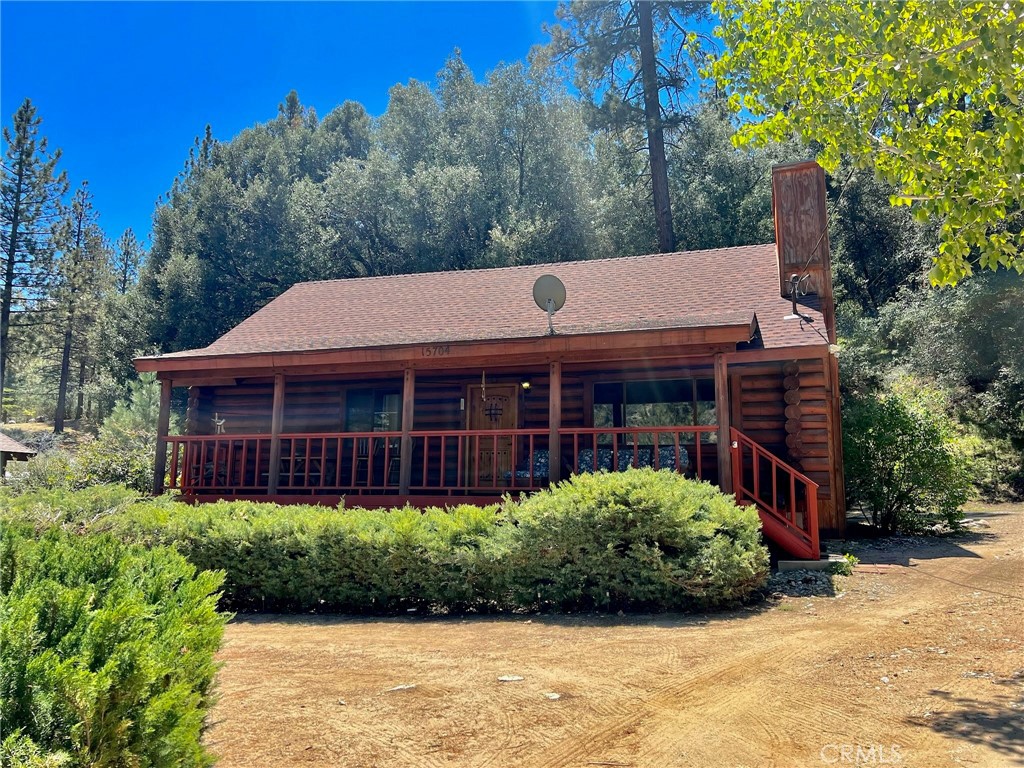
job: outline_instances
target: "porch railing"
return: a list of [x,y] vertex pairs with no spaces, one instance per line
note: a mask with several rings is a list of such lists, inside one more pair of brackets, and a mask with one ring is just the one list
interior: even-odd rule
[[569,465],[571,472],[592,471],[596,461],[597,468],[611,471],[648,466],[657,469],[669,469],[698,478],[717,481],[717,426],[665,426],[661,427],[615,427],[568,428],[560,430],[562,440],[571,439],[571,461]]
[[[284,493],[345,488],[366,491],[398,491],[401,432],[369,432],[359,433],[281,434],[281,457],[277,472],[277,490]],[[269,488],[271,435],[168,436],[169,460],[169,487],[190,494],[198,491],[228,495],[265,495]]]
[[[532,491],[549,485],[551,461],[559,461],[560,475],[601,470],[620,471],[630,466],[672,470],[705,479],[717,479],[717,428],[710,426],[564,428],[560,430],[557,451],[551,452],[549,429],[411,431],[409,494],[434,495],[493,495],[511,491]],[[281,457],[277,472],[277,494],[396,494],[400,492],[402,432],[281,434]],[[187,494],[267,495],[270,477],[271,435],[169,436],[169,487]]]
[[757,505],[766,535],[782,544],[791,553],[811,559],[820,557],[817,505],[818,484],[795,469],[736,429],[730,428],[734,493],[738,502]]

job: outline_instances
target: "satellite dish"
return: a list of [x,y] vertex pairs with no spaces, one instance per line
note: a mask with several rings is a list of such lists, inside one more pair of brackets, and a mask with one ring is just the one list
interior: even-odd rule
[[533,289],[534,300],[538,306],[547,313],[549,324],[549,334],[554,335],[554,331],[552,319],[554,314],[564,306],[566,298],[566,291],[564,285],[558,277],[549,274],[540,276],[535,282]]

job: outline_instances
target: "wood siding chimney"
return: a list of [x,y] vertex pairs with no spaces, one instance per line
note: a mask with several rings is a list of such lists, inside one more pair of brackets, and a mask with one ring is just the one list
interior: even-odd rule
[[835,320],[826,207],[825,171],[815,161],[807,161],[772,167],[772,196],[781,296],[790,298],[791,277],[795,275],[807,277],[801,284],[801,292],[817,295],[830,342],[835,343]]

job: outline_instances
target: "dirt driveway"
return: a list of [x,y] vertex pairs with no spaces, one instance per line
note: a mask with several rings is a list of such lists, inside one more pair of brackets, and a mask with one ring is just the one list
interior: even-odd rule
[[[747,610],[706,616],[549,617],[372,619],[263,616],[237,619],[228,627],[219,682],[221,698],[207,739],[223,766],[612,766],[777,767],[839,765],[1024,766],[1024,505],[985,508],[969,515],[987,522],[976,534],[950,541],[913,541],[901,552],[862,551],[862,561],[893,565],[860,568],[852,577],[837,580],[837,594],[813,597],[787,596]],[[523,678],[501,683],[502,675]]]

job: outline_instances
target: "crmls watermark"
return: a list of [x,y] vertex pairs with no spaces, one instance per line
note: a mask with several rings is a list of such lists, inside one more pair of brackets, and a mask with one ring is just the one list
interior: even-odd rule
[[820,757],[823,764],[844,766],[851,765],[859,766],[876,765],[899,765],[904,761],[900,745],[893,744],[888,746],[877,744],[825,744],[820,751]]

